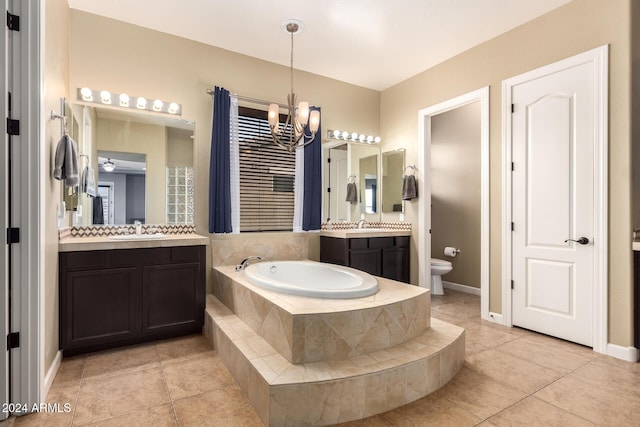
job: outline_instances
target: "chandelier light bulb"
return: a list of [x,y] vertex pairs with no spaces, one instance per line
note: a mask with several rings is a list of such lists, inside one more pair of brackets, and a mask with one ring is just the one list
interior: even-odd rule
[[316,133],[318,131],[320,123],[320,112],[316,110],[310,112],[309,126],[310,130],[312,133]]
[[270,127],[273,131],[278,132],[279,130],[279,108],[278,104],[273,103],[269,105],[268,116],[268,122],[270,126]]
[[298,121],[302,126],[306,126],[308,122],[309,118],[310,111],[309,110],[309,106],[308,102],[301,102],[298,104],[298,108],[297,117]]

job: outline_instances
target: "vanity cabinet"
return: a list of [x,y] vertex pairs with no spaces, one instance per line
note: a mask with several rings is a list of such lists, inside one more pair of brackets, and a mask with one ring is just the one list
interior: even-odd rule
[[320,261],[352,267],[377,276],[408,283],[410,279],[409,236],[370,237],[366,238],[340,238],[321,236],[320,241]]
[[204,323],[205,297],[205,246],[180,246],[170,247],[63,252],[59,256],[59,303],[60,349],[64,351],[65,356],[186,334],[200,332]]

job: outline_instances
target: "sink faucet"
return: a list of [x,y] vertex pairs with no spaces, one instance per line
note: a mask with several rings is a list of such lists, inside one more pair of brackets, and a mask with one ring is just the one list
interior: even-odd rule
[[141,235],[142,233],[142,226],[141,221],[137,220],[135,221],[134,222],[136,235]]
[[235,271],[244,271],[251,261],[259,261],[263,260],[263,258],[259,256],[250,256],[245,259],[238,265],[235,267]]
[[358,221],[357,226],[358,229],[366,228],[367,221],[364,219],[362,219]]

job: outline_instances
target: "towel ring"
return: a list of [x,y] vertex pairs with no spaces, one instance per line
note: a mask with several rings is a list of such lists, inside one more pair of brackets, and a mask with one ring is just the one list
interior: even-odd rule
[[355,182],[357,178],[357,176],[355,175],[350,175],[348,178],[348,182],[351,183],[355,183]]
[[403,175],[406,175],[407,169],[409,169],[413,170],[413,175],[415,175],[415,173],[417,170],[417,168],[413,165],[409,165],[404,168]]

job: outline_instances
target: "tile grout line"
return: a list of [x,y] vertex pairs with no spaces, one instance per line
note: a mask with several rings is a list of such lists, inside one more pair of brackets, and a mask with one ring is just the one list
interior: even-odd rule
[[82,372],[79,385],[74,404],[73,409],[70,425],[71,426],[73,426],[75,422],[75,418],[77,410],[79,398],[80,398],[80,393],[82,389],[82,386],[84,382],[84,378],[87,360],[87,356],[85,354],[83,357],[82,370]]
[[158,351],[157,345],[154,345],[154,349],[158,358],[160,365],[162,376],[167,394],[169,399],[169,402],[173,416],[176,427],[179,425],[177,414],[174,405],[173,399],[169,390],[165,370],[165,364],[163,364],[160,355]]
[[600,358],[600,355],[596,358],[588,361],[583,364],[552,381],[524,396],[520,399],[516,401],[477,424],[476,425],[480,424],[491,419],[513,407],[523,401],[531,397],[534,397],[545,403],[550,405],[568,414],[575,416],[596,426],[596,424],[580,415],[574,413],[545,400],[538,398],[534,395],[540,391],[552,385],[570,375],[589,364],[596,360]]

